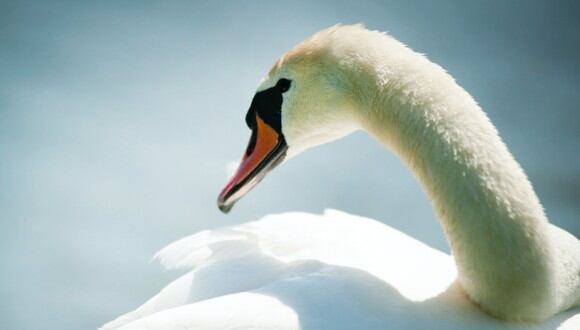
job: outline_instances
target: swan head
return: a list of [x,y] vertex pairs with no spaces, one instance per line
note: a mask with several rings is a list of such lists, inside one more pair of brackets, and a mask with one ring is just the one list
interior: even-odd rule
[[334,27],[318,33],[298,45],[276,62],[270,71],[262,80],[257,89],[245,118],[247,126],[251,129],[251,137],[241,162],[236,172],[218,196],[218,206],[225,214],[233,207],[234,203],[260,182],[268,172],[284,161],[312,147],[332,141],[344,136],[356,129],[350,110],[353,105],[348,79],[340,68],[339,61],[333,48],[336,43],[332,38],[339,27]]

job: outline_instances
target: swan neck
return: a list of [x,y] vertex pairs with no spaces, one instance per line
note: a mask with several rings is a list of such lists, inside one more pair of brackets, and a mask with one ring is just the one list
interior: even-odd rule
[[[521,307],[521,314],[550,313],[544,305],[553,305],[551,282],[551,243],[547,234],[549,225],[541,205],[525,173],[514,159],[488,118],[471,97],[440,67],[406,48],[400,48],[400,60],[383,61],[375,59],[372,69],[366,64],[356,70],[357,78],[365,80],[365,86],[372,86],[357,100],[358,106],[354,111],[362,127],[401,158],[417,177],[432,203],[451,248],[458,267],[460,282],[470,297],[492,313],[502,314],[500,306],[506,301],[517,301],[509,308],[516,310]],[[530,310],[525,301],[543,302]]]

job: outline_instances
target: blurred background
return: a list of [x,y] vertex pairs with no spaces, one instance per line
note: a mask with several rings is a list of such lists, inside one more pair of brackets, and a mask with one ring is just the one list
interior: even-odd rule
[[417,182],[396,158],[362,133],[311,151],[277,169],[226,216],[216,209],[216,195],[227,180],[226,165],[242,155],[250,133],[242,121],[260,78],[281,54],[312,33],[334,24],[364,22],[369,28],[384,30],[446,68],[486,110],[533,183],[552,222],[580,236],[580,31],[579,8],[574,1],[467,2],[458,0],[433,2],[415,1],[88,1],[0,1],[0,329],[90,329],[138,306],[178,275],[148,261],[154,253],[173,240],[200,230],[251,221],[266,214],[293,210],[320,212],[326,208],[335,208],[377,219],[440,250],[450,251],[429,203]]

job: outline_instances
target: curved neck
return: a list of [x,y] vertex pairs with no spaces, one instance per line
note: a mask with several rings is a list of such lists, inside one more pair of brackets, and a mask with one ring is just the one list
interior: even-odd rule
[[[512,156],[487,117],[471,97],[441,68],[420,55],[389,39],[389,52],[378,50],[357,62],[350,61],[347,75],[353,81],[365,81],[363,96],[355,97],[354,115],[365,130],[397,154],[412,170],[431,200],[448,240],[458,267],[459,279],[469,296],[484,306],[498,304],[497,300],[515,300],[514,310],[518,308],[517,301],[550,301],[550,278],[551,248],[547,232],[547,220],[537,196],[522,169]],[[525,294],[520,298],[514,297],[514,291]]]

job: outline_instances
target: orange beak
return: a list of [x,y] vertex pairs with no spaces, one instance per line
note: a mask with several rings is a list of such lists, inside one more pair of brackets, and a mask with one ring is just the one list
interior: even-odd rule
[[218,207],[223,213],[228,213],[236,202],[247,193],[264,178],[267,173],[284,159],[286,153],[287,147],[284,137],[275,130],[256,114],[255,117],[256,121],[249,144],[239,167],[234,175],[220,193],[218,199]]

